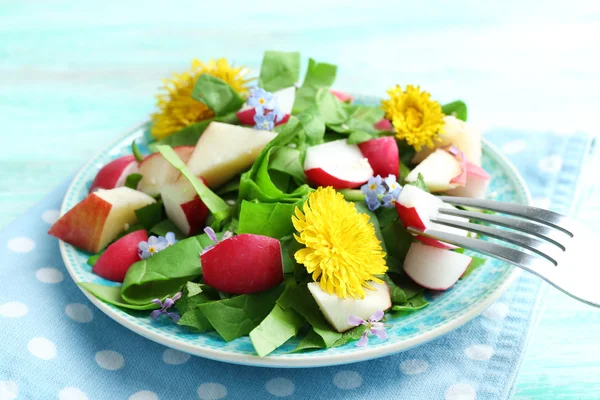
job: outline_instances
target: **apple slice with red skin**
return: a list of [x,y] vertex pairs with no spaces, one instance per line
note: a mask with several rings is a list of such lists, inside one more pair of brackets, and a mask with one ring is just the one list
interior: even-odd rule
[[[451,205],[445,203],[437,197],[414,186],[405,184],[396,202],[396,208],[399,216],[402,222],[405,227],[413,227],[426,233],[429,230],[437,230],[455,234],[461,236],[467,236],[468,231],[436,224],[431,222],[430,218],[437,216],[440,208],[456,209]],[[416,238],[420,241],[430,246],[446,249],[453,249],[457,247],[422,235],[417,235]],[[461,221],[465,220],[461,218],[447,215],[442,216],[447,219],[455,219]]]
[[384,178],[390,175],[398,176],[399,164],[399,153],[395,138],[390,136],[383,137],[369,140],[358,145],[361,152],[367,159],[373,170],[374,175],[379,175]]
[[105,190],[100,190],[89,195],[60,218],[50,229],[48,233],[78,248],[95,254],[105,247],[130,225],[138,222],[134,211],[148,205],[156,202],[156,200],[144,193],[125,187],[120,187],[115,189]]
[[110,162],[100,169],[92,183],[89,192],[91,193],[96,191],[99,189],[111,189],[124,186],[127,176],[133,173],[139,172],[138,167],[138,163],[136,159],[133,155],[125,155]]
[[209,210],[199,197],[191,184],[185,178],[173,183],[163,185],[160,192],[168,218],[187,236],[192,236],[201,230],[204,226],[206,219],[209,214]]
[[339,100],[346,103],[350,104],[353,102],[354,98],[349,94],[345,92],[332,89],[330,89],[330,92]]
[[447,194],[454,196],[467,197],[479,199],[484,199],[491,179],[490,175],[482,168],[473,163],[467,162],[466,171],[466,185],[463,187],[458,187],[447,192]]
[[[152,196],[158,195],[162,186],[169,183],[175,182],[178,178],[180,174],[178,170],[173,167],[163,156],[161,153],[153,153],[140,162],[139,169],[142,178],[139,183],[138,190],[142,191]],[[178,156],[184,163],[188,162],[194,150],[194,146],[179,146],[172,148]]]
[[[285,114],[283,118],[275,123],[276,126],[285,123],[289,120],[295,99],[296,93],[296,88],[294,86],[282,89],[281,89],[273,93],[275,103],[280,111]],[[236,114],[237,117],[243,125],[255,125],[254,117],[256,114],[255,108],[246,103]]]
[[241,234],[217,243],[214,247],[200,256],[204,280],[206,284],[222,292],[234,294],[249,294],[267,290],[280,284],[284,280],[282,263],[281,246],[279,240],[264,236],[251,234]]
[[405,180],[408,182],[413,182],[417,180],[419,174],[421,174],[427,187],[430,192],[443,192],[460,186],[466,184],[466,164],[464,157],[460,157],[461,152],[456,155],[451,154],[445,150],[439,149],[431,154],[409,173]]
[[414,281],[418,284],[426,288],[433,290],[443,291],[448,289],[456,283],[466,270],[472,260],[472,258],[463,254],[426,245],[416,242],[412,243],[406,256],[403,267],[406,274]]
[[145,230],[139,230],[130,233],[124,236],[107,247],[104,253],[98,259],[92,269],[92,272],[108,280],[118,282],[123,282],[126,274],[131,265],[140,260],[138,252],[138,244],[143,241],[148,241],[148,236]]
[[307,148],[304,166],[305,173],[308,179],[313,185],[326,187],[330,186],[336,189],[352,188],[356,188],[367,182],[369,178],[373,176],[373,170],[368,161],[361,152],[358,146],[353,144],[347,144],[346,139],[329,142]]

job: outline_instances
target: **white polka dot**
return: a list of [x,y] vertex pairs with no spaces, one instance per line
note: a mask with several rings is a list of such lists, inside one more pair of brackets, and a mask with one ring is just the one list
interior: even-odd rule
[[18,389],[18,385],[13,381],[0,381],[0,400],[13,400],[17,398],[19,390]]
[[534,198],[532,201],[532,206],[540,208],[549,210],[551,206],[551,198],[541,197],[539,198]]
[[476,393],[475,389],[471,385],[463,383],[459,383],[449,387],[445,394],[445,400],[476,400]]
[[36,278],[40,281],[44,283],[53,284],[59,283],[63,281],[64,277],[62,272],[55,268],[41,268],[36,271]]
[[140,391],[136,393],[129,397],[129,400],[158,400],[158,396],[153,392],[151,391]]
[[124,366],[124,359],[122,355],[117,352],[110,350],[104,350],[96,353],[95,358],[96,363],[103,369],[112,371],[120,369]]
[[417,359],[412,359],[401,362],[400,369],[404,374],[409,375],[413,375],[420,374],[424,372],[428,369],[429,365],[426,361]]
[[541,171],[548,173],[556,173],[560,171],[562,166],[562,160],[561,156],[557,155],[553,155],[542,159],[539,161],[538,166]]
[[47,223],[49,224],[53,224],[59,219],[60,215],[60,214],[59,210],[53,209],[49,209],[51,210],[46,210],[42,215],[42,220]]
[[41,359],[45,360],[49,360],[53,359],[56,355],[56,347],[54,343],[47,339],[42,337],[38,337],[30,340],[27,347],[29,352],[33,355]]
[[9,240],[7,245],[9,250],[20,253],[26,253],[32,251],[35,247],[35,243],[32,239],[25,237],[18,237],[13,239]]
[[166,363],[172,365],[180,365],[185,363],[191,358],[190,354],[171,349],[166,349],[163,353],[162,359]]
[[90,308],[83,304],[77,303],[67,304],[65,311],[67,315],[73,320],[80,323],[89,323],[93,318],[93,314]]
[[508,314],[509,310],[509,306],[507,304],[498,302],[489,307],[482,315],[486,318],[495,321],[499,321],[505,319]]
[[88,398],[86,394],[79,389],[75,387],[66,387],[59,392],[59,400],[87,400]]
[[465,353],[467,357],[473,360],[479,361],[483,361],[488,360],[493,356],[494,350],[491,346],[487,345],[472,345],[465,349]]
[[218,383],[211,382],[209,383],[204,383],[200,385],[197,391],[198,397],[202,400],[216,400],[221,399],[227,396],[227,391],[226,387]]
[[360,387],[363,379],[359,373],[354,371],[341,371],[334,376],[333,381],[336,387],[346,390],[353,389]]
[[284,378],[275,378],[268,381],[265,386],[268,392],[273,395],[279,397],[285,397],[290,396],[294,393],[295,389],[294,383],[288,379]]
[[14,318],[21,317],[27,314],[28,308],[24,303],[18,302],[7,302],[9,303],[0,304],[0,316],[8,318]]
[[527,142],[523,140],[519,139],[515,140],[505,143],[502,148],[503,152],[507,154],[515,154],[524,151],[527,147]]

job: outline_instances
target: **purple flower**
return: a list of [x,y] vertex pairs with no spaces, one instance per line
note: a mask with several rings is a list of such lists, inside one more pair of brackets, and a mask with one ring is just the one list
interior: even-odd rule
[[155,299],[151,301],[151,302],[160,306],[161,308],[151,312],[150,316],[153,320],[157,320],[160,316],[164,314],[171,318],[176,324],[179,320],[181,315],[175,312],[168,312],[167,310],[173,306],[177,300],[181,299],[182,293],[178,292],[171,298],[166,298],[164,303],[159,299]]
[[218,239],[215,232],[214,231],[211,227],[207,227],[203,229],[205,230],[204,231],[209,238],[214,242],[214,243],[215,244],[204,247],[201,254],[204,254],[213,248],[216,244],[232,237],[234,233],[230,231],[226,231],[222,236],[221,240]]
[[374,335],[378,337],[382,341],[387,339],[387,333],[385,330],[384,324],[380,322],[384,315],[383,310],[377,311],[366,321],[359,317],[355,316],[350,316],[347,322],[353,326],[357,326],[364,325],[367,327],[365,331],[358,342],[357,342],[356,346],[363,347],[367,345],[369,340],[369,335]]
[[138,245],[138,254],[141,259],[147,259],[151,257],[155,254],[166,248],[168,243],[164,237],[160,236],[158,237],[154,236],[150,236],[147,242],[142,240]]
[[261,88],[255,87],[251,92],[250,96],[247,101],[248,105],[254,107],[257,115],[262,115],[265,109],[272,110],[275,106],[275,99],[272,93],[268,92]]
[[396,176],[392,174],[391,173],[388,177],[384,179],[383,185],[385,186],[386,192],[387,193],[391,195],[394,199],[397,199],[399,195],[402,188],[401,188],[400,184],[398,184]]
[[274,127],[274,122],[275,116],[274,112],[269,112],[265,115],[260,114],[259,115],[258,110],[254,117],[254,122],[256,123],[255,128],[255,129],[262,130],[266,130],[271,131]]

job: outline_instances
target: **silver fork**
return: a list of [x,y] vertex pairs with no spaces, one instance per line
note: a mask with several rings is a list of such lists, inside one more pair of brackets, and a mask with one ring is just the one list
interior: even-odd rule
[[[507,242],[529,251],[533,254],[498,244],[432,229],[422,231],[408,226],[408,231],[481,253],[512,264],[538,276],[570,296],[592,306],[600,307],[600,262],[598,258],[600,251],[600,238],[594,235],[589,228],[563,215],[544,209],[495,201],[447,196],[440,196],[442,200],[449,204],[472,207],[482,210],[488,210],[513,216],[513,217],[447,208],[440,208],[436,216],[429,218],[432,223],[456,228],[487,236]],[[512,229],[508,230],[469,222],[475,220]],[[443,217],[445,215],[464,218],[464,220]]]

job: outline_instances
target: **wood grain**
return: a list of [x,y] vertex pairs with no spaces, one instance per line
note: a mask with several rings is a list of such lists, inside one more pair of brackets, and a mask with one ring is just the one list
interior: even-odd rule
[[[512,0],[489,2],[458,0],[451,2],[398,2],[394,0],[358,3],[336,0],[306,0],[302,2],[231,1],[223,2],[147,0],[143,2],[51,0],[42,2],[0,0],[0,137],[4,146],[0,160],[0,228],[6,225],[84,163],[91,155],[149,114],[154,107],[153,95],[163,76],[186,67],[191,58],[228,57],[238,64],[257,68],[264,49],[299,50],[305,55],[341,65],[336,86],[364,94],[381,95],[392,84],[418,83],[442,102],[462,98],[469,104],[470,120],[483,127],[519,127],[528,131],[597,132],[600,97],[600,3],[581,0],[533,2]],[[550,288],[541,320],[520,372],[515,398],[564,399],[600,399],[600,314]]]

